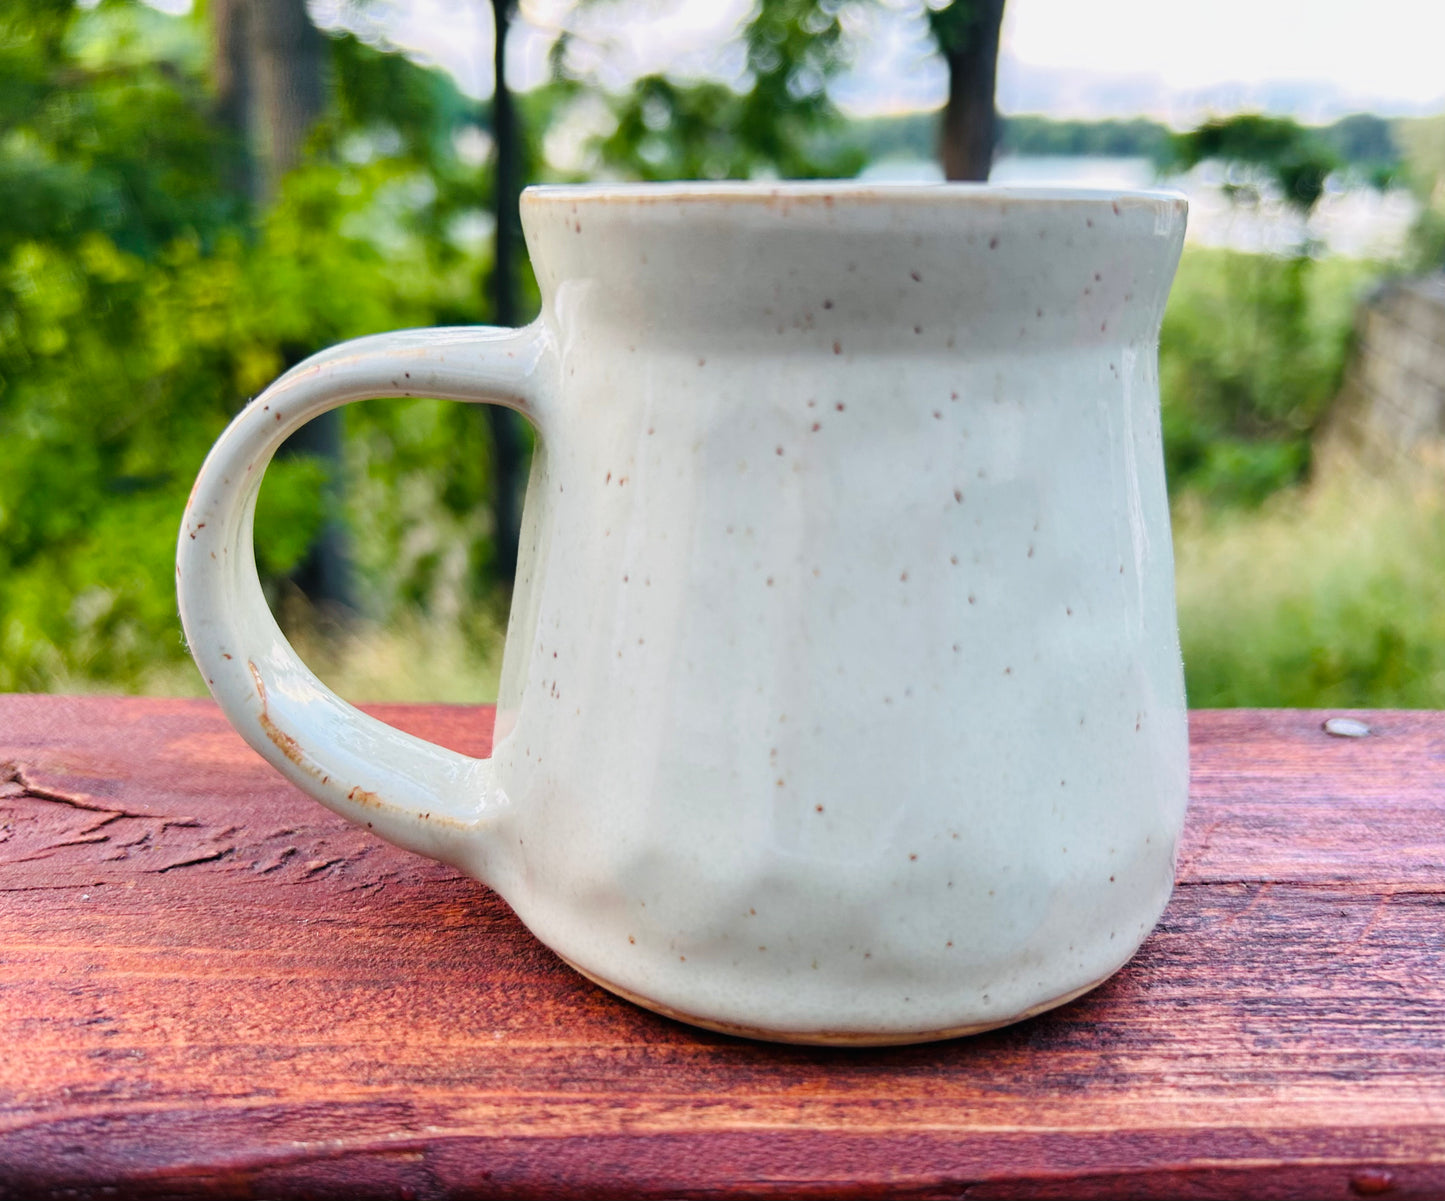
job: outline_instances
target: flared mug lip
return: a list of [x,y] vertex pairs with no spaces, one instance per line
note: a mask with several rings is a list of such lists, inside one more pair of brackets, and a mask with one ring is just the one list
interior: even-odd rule
[[826,207],[888,204],[951,208],[1027,207],[1146,205],[1167,208],[1187,207],[1187,197],[1177,190],[946,182],[934,183],[879,183],[855,180],[812,180],[804,181],[733,181],[613,182],[533,185],[522,193],[523,206],[686,204],[772,206],[780,203]]

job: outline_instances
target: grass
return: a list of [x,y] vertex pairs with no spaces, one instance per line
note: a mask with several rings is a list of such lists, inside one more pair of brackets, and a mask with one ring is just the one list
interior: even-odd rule
[[1279,493],[1256,510],[1211,513],[1185,502],[1175,508],[1175,539],[1179,612],[1189,700],[1193,707],[1265,706],[1445,708],[1445,470],[1420,470],[1407,479],[1380,480],[1343,465],[1316,484]]
[[[281,622],[298,654],[329,688],[355,703],[380,702],[493,703],[497,697],[504,628],[489,617],[478,617],[467,627],[410,612],[385,625],[360,619],[342,623],[327,620],[293,603],[285,605]],[[134,684],[108,686],[87,678],[58,679],[51,692],[134,694],[177,697],[205,697],[208,693],[196,667],[188,660],[156,667]]]

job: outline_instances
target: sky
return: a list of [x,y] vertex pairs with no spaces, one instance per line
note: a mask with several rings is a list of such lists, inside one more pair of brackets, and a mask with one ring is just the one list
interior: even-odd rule
[[[998,73],[998,106],[1006,113],[1044,113],[1054,117],[1148,116],[1185,125],[1207,114],[1253,107],[1319,122],[1363,109],[1400,117],[1445,110],[1445,0],[1058,0],[1007,0]],[[734,36],[751,0],[619,0],[597,6],[578,43],[605,81],[617,86],[648,70],[735,78],[742,64]],[[880,0],[869,16],[850,19],[859,50],[854,68],[834,89],[842,107],[859,117],[938,107],[944,99],[945,69],[932,53],[916,0]],[[360,18],[346,0],[311,0],[322,24],[369,22],[375,32],[418,57],[447,68],[472,95],[491,91],[491,18],[484,0],[371,0]],[[506,74],[522,89],[546,79],[546,51],[575,0],[521,0],[522,18],[514,29]]]
[[[1445,110],[1445,0],[1023,0],[1007,0],[997,95],[1003,112],[1040,112],[1055,117],[1150,116],[1183,126],[1213,112],[1255,108],[1322,122],[1360,109],[1405,116]],[[751,0],[619,0],[596,7],[579,43],[605,82],[619,86],[635,75],[662,69],[693,75],[736,76],[742,63],[733,36]],[[844,109],[858,116],[932,109],[944,99],[945,73],[929,45],[917,0],[880,0],[869,16],[851,18],[854,41],[861,47],[854,68],[834,89]],[[491,92],[490,6],[480,0],[371,0],[365,18],[386,40],[449,70],[475,96]],[[546,51],[574,0],[521,0],[522,17],[509,44],[508,77],[520,89],[546,79]],[[322,24],[361,21],[343,0],[312,0]]]

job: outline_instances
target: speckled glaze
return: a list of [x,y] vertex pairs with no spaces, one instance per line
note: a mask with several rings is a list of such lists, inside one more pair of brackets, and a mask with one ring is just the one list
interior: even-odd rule
[[[460,866],[499,891],[543,942],[604,986],[675,1017],[760,1038],[855,1044],[919,1041],[1001,1025],[1074,997],[1119,969],[1154,924],[1169,895],[1187,791],[1187,741],[1158,407],[1155,340],[1186,224],[1184,199],[1173,195],[943,187],[671,186],[531,189],[523,198],[524,227],[544,299],[540,320],[523,330],[453,329],[385,335],[339,346],[292,370],[245,410],[207,458],[181,530],[178,579],[183,620],[195,658],[229,718],[259,752],[320,801],[401,844]],[[318,683],[285,643],[261,597],[251,550],[251,516],[262,471],[286,433],[323,410],[362,397],[400,393],[492,402],[522,410],[538,428],[492,759],[473,760],[406,736],[358,713]]]

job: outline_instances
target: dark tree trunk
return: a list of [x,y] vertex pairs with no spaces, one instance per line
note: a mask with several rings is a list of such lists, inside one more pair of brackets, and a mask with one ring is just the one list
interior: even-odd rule
[[[283,176],[300,162],[306,140],[325,110],[324,42],[307,14],[305,0],[209,0],[217,120],[237,137],[234,184],[253,202],[263,207],[275,200]],[[352,608],[354,603],[346,532],[339,513],[342,502],[342,427],[340,410],[332,410],[304,426],[289,439],[282,454],[313,454],[327,469],[325,500],[328,512],[318,537],[291,578],[315,604]],[[306,356],[315,347],[283,347],[288,367]]]
[[306,139],[324,111],[323,44],[320,33],[311,22],[303,0],[210,0],[209,13],[213,55],[212,69],[217,121],[249,149],[250,166],[245,183],[250,198],[264,205],[274,199],[280,178],[299,162]]
[[252,170],[249,142],[251,95],[248,36],[248,9],[244,0],[210,0],[208,10],[212,47],[212,74],[215,97],[215,119],[228,135],[227,158],[224,169],[225,183],[232,193],[248,202],[256,198],[256,182]]
[[931,28],[947,63],[949,75],[949,92],[940,127],[940,157],[946,179],[953,181],[985,181],[989,178],[995,142],[995,89],[1000,32],[1005,0],[953,0],[953,4],[929,14]]
[[[521,144],[515,107],[505,76],[505,54],[514,0],[492,0],[495,36],[494,49],[495,79],[492,112],[495,165],[496,216],[494,258],[491,279],[492,316],[497,325],[512,326],[518,324],[517,263],[520,241]],[[499,406],[486,406],[493,442],[493,498],[495,525],[496,569],[500,578],[510,585],[515,575],[520,531],[520,498],[525,449],[517,415]]]
[[254,107],[253,139],[261,168],[259,183],[262,202],[274,200],[281,177],[300,161],[305,142],[324,110],[323,47],[320,33],[311,22],[303,0],[252,0],[248,3]]

